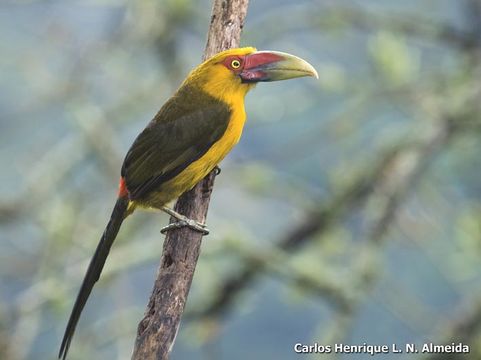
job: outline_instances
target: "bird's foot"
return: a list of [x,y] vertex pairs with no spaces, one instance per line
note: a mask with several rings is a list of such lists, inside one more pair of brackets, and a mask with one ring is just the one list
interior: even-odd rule
[[221,172],[221,168],[217,165],[216,165],[213,170],[215,176],[218,176]]
[[204,235],[208,235],[209,231],[204,224],[199,223],[191,219],[187,219],[187,221],[185,220],[181,220],[171,223],[168,225],[162,228],[160,232],[165,235],[169,230],[182,228],[183,227],[188,227],[203,234]]
[[180,214],[172,209],[163,206],[162,210],[171,216],[177,219],[178,221],[169,224],[161,229],[161,233],[164,234],[170,230],[174,229],[178,229],[184,227],[188,227],[205,235],[209,235],[209,231],[205,224],[200,223],[181,214]]

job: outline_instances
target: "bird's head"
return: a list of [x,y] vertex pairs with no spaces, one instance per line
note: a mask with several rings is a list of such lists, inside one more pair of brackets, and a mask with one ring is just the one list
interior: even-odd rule
[[256,83],[261,82],[284,80],[300,77],[311,76],[318,78],[316,70],[306,61],[296,56],[282,52],[272,51],[258,51],[252,47],[246,47],[228,50],[218,53],[194,69],[186,81],[195,81],[207,92],[216,97],[221,97],[244,96]]

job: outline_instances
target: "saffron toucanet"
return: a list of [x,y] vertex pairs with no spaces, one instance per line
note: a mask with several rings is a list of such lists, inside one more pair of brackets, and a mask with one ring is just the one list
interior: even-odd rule
[[218,165],[240,139],[246,116],[244,108],[244,98],[247,92],[259,82],[277,81],[306,76],[317,76],[317,72],[310,64],[298,57],[285,53],[273,51],[258,51],[250,46],[220,52],[196,67],[187,77],[176,92],[163,106],[147,126],[137,137],[127,153],[122,166],[117,200],[110,218],[86,273],[67,325],[58,357],[65,359],[80,315],[95,283],[99,278],[110,249],[124,219],[137,208],[152,208],[164,210],[178,219],[179,223],[166,227],[188,226],[198,231],[206,233],[205,226],[183,216],[166,207],[168,203],[192,188]]

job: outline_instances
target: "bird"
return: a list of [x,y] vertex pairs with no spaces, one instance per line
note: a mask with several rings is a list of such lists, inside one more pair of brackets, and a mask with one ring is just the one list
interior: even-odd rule
[[308,76],[319,77],[313,66],[299,57],[279,51],[258,51],[253,46],[227,50],[216,54],[192,70],[171,98],[169,98],[132,144],[126,155],[121,168],[117,199],[110,218],[88,267],[66,327],[58,357],[65,360],[80,316],[94,285],[98,281],[111,247],[124,220],[138,208],[160,209],[178,220],[162,229],[164,233],[174,228],[186,226],[205,234],[209,233],[206,226],[174,211],[168,204],[193,187],[216,167],[240,140],[246,117],[244,102],[245,95],[258,83],[276,81]]

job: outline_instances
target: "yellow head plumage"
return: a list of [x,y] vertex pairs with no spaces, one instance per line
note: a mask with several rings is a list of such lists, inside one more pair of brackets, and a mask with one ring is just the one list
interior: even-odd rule
[[313,67],[304,60],[296,56],[285,53],[274,51],[258,51],[253,47],[242,47],[228,50],[218,53],[201,64],[191,72],[183,84],[196,84],[210,95],[230,103],[235,98],[243,98],[248,91],[258,82],[275,81],[288,79],[305,76],[313,76],[317,77],[317,73]]
[[185,82],[196,82],[204,91],[217,98],[222,98],[236,96],[240,96],[244,97],[247,92],[256,84],[252,83],[243,83],[238,71],[232,67],[232,62],[237,65],[236,60],[240,65],[242,59],[246,56],[256,52],[255,47],[245,47],[241,48],[230,49],[219,53],[208,59],[198,66],[190,73]]

